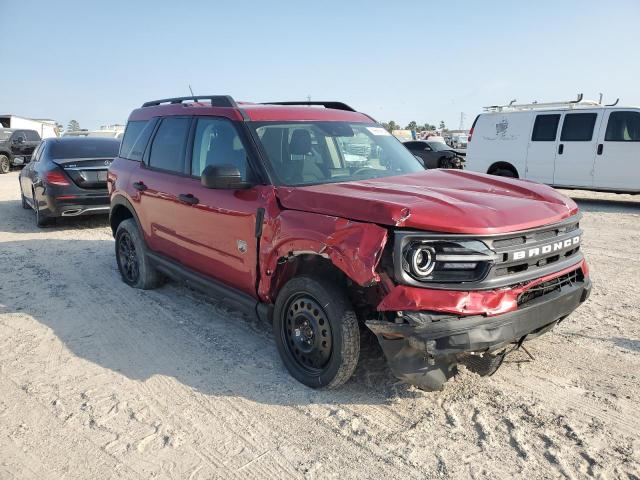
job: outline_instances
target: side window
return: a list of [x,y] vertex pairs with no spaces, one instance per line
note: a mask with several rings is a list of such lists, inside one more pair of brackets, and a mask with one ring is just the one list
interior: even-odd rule
[[234,126],[231,122],[225,119],[213,118],[198,118],[193,145],[191,175],[200,176],[205,168],[210,165],[216,166],[229,165],[236,167],[242,176],[243,180],[247,180],[247,154]]
[[609,117],[605,137],[605,141],[624,142],[635,142],[640,141],[640,112],[624,111],[618,111],[616,112],[612,112]]
[[565,115],[561,135],[561,141],[591,141],[595,124],[597,117],[597,113],[572,113]]
[[184,160],[187,137],[191,119],[182,117],[168,117],[163,119],[150,146],[149,163],[150,167],[173,172],[184,173]]
[[559,124],[560,114],[550,114],[546,115],[537,115],[535,121],[531,141],[554,141],[556,140],[558,124]]
[[[133,148],[140,138],[142,132],[150,122],[146,121],[130,121],[127,125],[121,143],[119,157],[141,161],[142,153],[138,155],[133,155]],[[148,132],[148,136],[146,138],[145,147],[151,132]],[[132,158],[132,156],[139,157],[137,158]]]
[[30,141],[40,141],[41,139],[39,135],[36,131],[28,130],[26,132],[25,130],[27,140]]

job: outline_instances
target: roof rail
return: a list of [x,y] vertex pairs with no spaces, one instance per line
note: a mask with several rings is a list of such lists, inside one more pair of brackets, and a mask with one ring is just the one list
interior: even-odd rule
[[267,105],[280,105],[303,106],[324,106],[325,108],[341,110],[356,112],[356,110],[351,107],[343,102],[333,101],[285,101],[281,102],[264,102],[260,104]]
[[141,107],[146,107],[155,106],[166,103],[173,104],[180,104],[186,101],[193,101],[197,102],[201,100],[209,100],[212,106],[217,107],[227,107],[236,108],[238,107],[235,101],[231,96],[225,95],[207,95],[203,96],[199,96],[179,97],[156,100],[145,102]]
[[515,100],[512,100],[508,105],[496,105],[484,107],[485,112],[498,112],[506,110],[530,110],[542,108],[559,107],[567,107],[572,108],[577,105],[592,106],[600,106],[600,103],[592,100],[583,100],[583,93],[578,94],[577,100],[540,103],[536,102],[525,104],[515,104]]

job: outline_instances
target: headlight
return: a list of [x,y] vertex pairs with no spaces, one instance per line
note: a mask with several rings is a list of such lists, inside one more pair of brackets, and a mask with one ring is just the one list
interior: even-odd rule
[[406,241],[402,246],[401,263],[402,271],[413,280],[420,282],[444,283],[453,282],[472,282],[482,280],[486,275],[494,259],[494,253],[483,242],[476,240],[419,239],[414,237]]

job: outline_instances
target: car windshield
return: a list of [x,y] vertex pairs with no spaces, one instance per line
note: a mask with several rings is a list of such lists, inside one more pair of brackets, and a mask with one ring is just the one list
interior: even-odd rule
[[280,183],[291,186],[356,181],[425,171],[419,162],[399,141],[379,125],[341,122],[292,122],[284,123],[266,122],[252,124],[275,173]]
[[0,130],[0,141],[4,141],[8,140],[11,137],[12,131],[6,131]]
[[435,142],[427,142],[433,151],[439,152],[440,151],[451,150],[451,146],[450,148],[446,143],[433,141]]

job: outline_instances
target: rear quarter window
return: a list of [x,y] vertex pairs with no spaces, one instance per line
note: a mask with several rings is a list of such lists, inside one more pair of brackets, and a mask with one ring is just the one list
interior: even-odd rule
[[128,122],[125,132],[122,138],[119,155],[120,157],[136,161],[141,161],[146,147],[153,131],[156,122],[153,120],[150,121],[145,120],[141,121],[132,121]]
[[609,117],[605,137],[605,141],[622,142],[636,142],[640,141],[640,112],[624,111],[619,111],[617,112],[612,112]]

